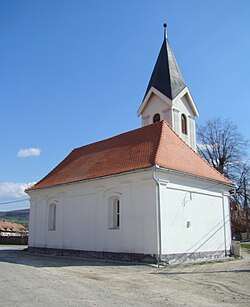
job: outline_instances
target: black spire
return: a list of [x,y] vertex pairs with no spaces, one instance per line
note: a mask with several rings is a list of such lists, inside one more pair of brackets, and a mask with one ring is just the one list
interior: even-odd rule
[[160,91],[163,94],[172,100],[186,87],[185,83],[178,66],[172,50],[169,44],[167,37],[167,26],[164,22],[164,40],[153,71],[144,97],[145,98],[151,87],[153,87]]

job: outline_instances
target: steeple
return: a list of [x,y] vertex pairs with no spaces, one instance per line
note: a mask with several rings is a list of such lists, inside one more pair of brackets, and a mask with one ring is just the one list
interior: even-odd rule
[[164,37],[162,45],[155,65],[141,105],[138,110],[137,115],[142,117],[142,126],[148,125],[152,123],[157,122],[163,119],[167,121],[172,129],[191,147],[196,151],[196,142],[195,119],[198,115],[198,111],[187,87],[169,43],[167,35],[167,25],[164,23]]
[[145,98],[151,87],[154,87],[167,97],[172,100],[186,87],[185,82],[183,78],[170,45],[167,38],[167,26],[164,22],[164,38],[157,60],[150,79],[144,98]]

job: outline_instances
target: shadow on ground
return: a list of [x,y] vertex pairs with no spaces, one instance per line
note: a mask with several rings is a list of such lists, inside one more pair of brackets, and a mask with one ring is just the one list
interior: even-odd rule
[[29,253],[26,246],[22,247],[18,246],[9,246],[11,247],[0,245],[0,263],[3,262],[13,263],[31,266],[36,268],[43,267],[56,267],[79,266],[127,266],[142,265],[146,265],[144,264],[127,262],[105,260],[99,259],[84,259],[78,258],[48,255],[44,255]]
[[[9,263],[25,265],[37,268],[48,267],[66,267],[75,266],[106,267],[121,267],[142,266],[146,266],[145,264],[126,262],[114,261],[106,260],[86,259],[69,257],[46,255],[31,254],[27,250],[27,246],[14,246],[0,245],[0,264],[5,262]],[[165,267],[160,269],[160,270],[155,267],[156,270],[152,272],[149,272],[149,274],[160,275],[164,276],[179,275],[217,274],[226,273],[250,273],[250,269],[220,270],[210,270],[211,266],[208,270],[204,271],[202,269],[198,271],[187,271],[182,265],[174,267]],[[149,267],[153,268],[152,266],[147,265],[148,269]]]
[[250,273],[250,269],[241,269],[237,270],[227,270],[209,271],[203,271],[187,272],[183,271],[175,272],[153,272],[150,274],[163,275],[187,275],[204,274],[212,274],[229,273]]

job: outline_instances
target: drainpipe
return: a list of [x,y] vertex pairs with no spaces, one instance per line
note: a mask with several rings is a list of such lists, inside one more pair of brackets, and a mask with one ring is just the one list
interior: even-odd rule
[[157,213],[157,243],[158,247],[157,256],[157,264],[159,268],[159,264],[161,261],[162,246],[161,245],[161,221],[160,200],[160,184],[158,179],[156,176],[156,170],[159,169],[159,166],[157,165],[154,166],[153,175],[153,179],[155,180],[157,188],[157,207],[156,205]]
[[224,250],[225,256],[227,256],[227,248],[226,233],[226,227],[225,222],[226,224],[225,208],[225,198],[224,200],[225,195],[224,194],[222,195],[223,199],[222,197],[223,211],[223,222],[224,238],[224,246],[225,252]]

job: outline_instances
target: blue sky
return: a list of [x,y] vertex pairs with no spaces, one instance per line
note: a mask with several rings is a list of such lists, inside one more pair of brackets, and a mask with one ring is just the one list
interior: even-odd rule
[[[0,5],[0,91],[1,113],[0,128],[2,132],[0,174],[0,203],[8,201],[26,198],[22,191],[27,184],[38,181],[54,167],[74,148],[118,134],[139,127],[141,123],[136,113],[143,97],[163,39],[163,23],[167,22],[169,40],[185,80],[191,92],[200,114],[197,123],[204,123],[207,119],[215,117],[230,118],[238,125],[239,130],[246,139],[250,139],[249,125],[250,45],[250,1],[246,0],[195,1],[195,0],[131,1],[36,0],[1,0]],[[28,207],[27,201],[14,204],[1,205],[0,210]]]

